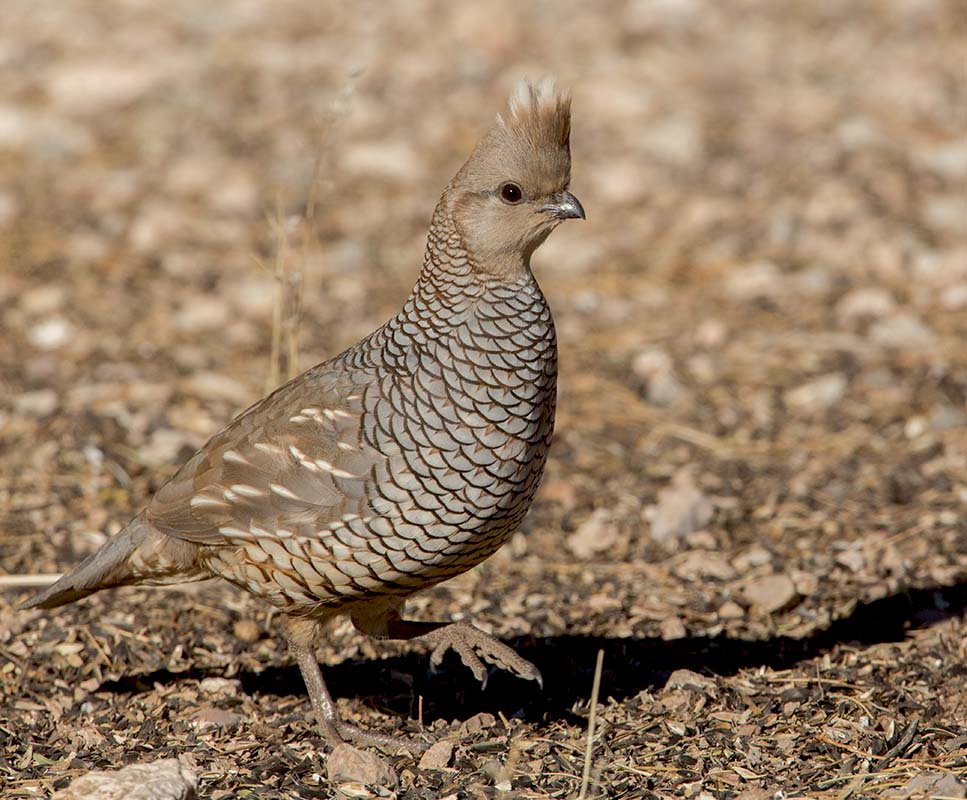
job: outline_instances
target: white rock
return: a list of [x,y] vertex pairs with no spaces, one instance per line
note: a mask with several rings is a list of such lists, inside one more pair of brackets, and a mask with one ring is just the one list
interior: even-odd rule
[[617,539],[617,529],[614,523],[609,509],[597,509],[571,534],[565,539],[565,543],[569,550],[577,557],[581,559],[587,559],[612,547]]
[[714,507],[705,494],[695,486],[690,473],[686,468],[676,473],[670,486],[659,491],[657,504],[645,512],[650,522],[650,536],[658,542],[674,541],[703,528],[710,522],[714,514]]
[[52,800],[190,800],[196,796],[198,778],[194,761],[190,756],[182,756],[177,759],[171,758],[143,764],[133,764],[116,771],[92,771],[76,779],[66,788],[54,793]]
[[164,73],[145,62],[105,60],[80,63],[75,60],[68,61],[51,71],[47,83],[47,89],[55,104],[76,111],[91,113],[126,104],[135,100],[151,88]]
[[359,783],[369,786],[377,786],[395,788],[400,783],[396,773],[385,760],[373,753],[359,749],[347,744],[340,744],[335,747],[327,758],[327,770],[329,781],[334,785]]
[[735,267],[729,272],[725,279],[725,292],[735,300],[746,301],[767,298],[774,298],[784,293],[783,276],[778,266],[771,262],[761,261]]
[[45,350],[53,350],[61,348],[71,340],[74,333],[74,329],[70,322],[60,317],[53,317],[32,327],[28,333],[28,339],[35,347]]
[[23,393],[13,399],[13,406],[18,412],[40,417],[52,413],[58,406],[58,395],[53,389],[42,389]]
[[932,331],[919,319],[907,313],[901,312],[894,315],[880,320],[873,324],[869,331],[869,338],[875,343],[883,346],[896,348],[925,346],[931,344],[934,338]]
[[176,312],[172,320],[174,326],[177,330],[189,332],[197,332],[213,330],[224,327],[228,319],[228,304],[220,297],[195,297]]
[[12,193],[0,191],[0,227],[5,227],[13,224],[20,212],[20,206],[16,198]]
[[349,173],[388,180],[409,181],[420,177],[422,173],[422,164],[414,149],[404,142],[379,141],[377,142],[361,142],[351,146],[341,159],[341,164]]
[[786,607],[796,598],[797,594],[793,581],[786,574],[775,574],[753,579],[743,588],[742,595],[748,603],[766,613],[776,612]]
[[923,165],[937,174],[954,181],[963,181],[967,173],[967,138],[960,138],[941,144],[935,145],[916,154],[916,160]]
[[944,290],[940,297],[940,303],[943,308],[948,311],[958,311],[967,309],[967,283],[964,284],[951,286]]
[[924,771],[912,778],[901,787],[887,790],[884,795],[891,800],[914,800],[918,798],[944,798],[944,800],[954,800],[967,797],[967,784],[960,780],[954,774]]
[[701,127],[693,120],[686,117],[672,117],[659,120],[643,127],[639,139],[639,144],[650,157],[681,167],[688,167],[701,161],[704,150],[704,141]]
[[801,413],[812,414],[824,411],[832,407],[842,399],[846,392],[848,384],[846,376],[841,373],[831,373],[805,383],[793,389],[787,391],[784,396],[785,403],[790,408]]
[[706,693],[713,691],[715,688],[715,681],[711,678],[687,669],[676,669],[669,677],[665,685],[663,690],[686,689]]
[[896,307],[896,303],[891,293],[882,287],[860,287],[850,291],[836,304],[836,313],[839,318],[847,321],[857,318],[879,318],[892,313]]
[[683,394],[683,387],[675,375],[671,357],[663,350],[656,348],[650,348],[637,354],[632,361],[631,368],[633,373],[645,382],[647,398],[651,403],[661,406],[673,405]]

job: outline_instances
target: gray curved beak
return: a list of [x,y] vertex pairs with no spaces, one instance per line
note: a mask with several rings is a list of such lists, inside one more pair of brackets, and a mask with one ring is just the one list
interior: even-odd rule
[[550,213],[555,217],[562,220],[567,219],[586,219],[584,208],[578,199],[568,191],[564,191],[552,197],[552,202],[546,204],[541,207],[539,211]]

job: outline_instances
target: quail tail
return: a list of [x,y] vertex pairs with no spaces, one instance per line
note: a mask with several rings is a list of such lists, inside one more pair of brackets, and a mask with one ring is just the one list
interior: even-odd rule
[[136,584],[159,584],[188,581],[210,577],[206,574],[192,574],[193,550],[191,546],[162,534],[139,516],[124,529],[61,578],[25,602],[21,607],[50,609],[73,602],[101,590]]

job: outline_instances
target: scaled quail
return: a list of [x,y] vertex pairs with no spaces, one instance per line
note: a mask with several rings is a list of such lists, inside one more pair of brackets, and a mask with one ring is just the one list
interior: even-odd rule
[[128,526],[68,574],[30,600],[26,607],[54,608],[103,589],[135,584],[169,584],[218,576],[272,603],[283,612],[284,634],[305,681],[321,732],[329,743],[400,744],[395,738],[368,732],[340,720],[312,651],[321,624],[347,613],[358,629],[377,638],[420,639],[430,645],[434,665],[452,647],[482,683],[486,677],[485,662],[540,682],[539,670],[505,645],[467,623],[416,623],[401,616],[408,595],[472,568],[496,551],[523,520],[541,479],[552,434],[556,400],[556,340],[550,310],[530,268],[531,254],[564,219],[584,218],[583,206],[570,192],[570,98],[546,81],[536,85],[522,83],[511,96],[508,116],[499,116],[447,187],[433,213],[422,271],[402,310],[379,329],[339,355],[306,371],[242,413],[183,465]]

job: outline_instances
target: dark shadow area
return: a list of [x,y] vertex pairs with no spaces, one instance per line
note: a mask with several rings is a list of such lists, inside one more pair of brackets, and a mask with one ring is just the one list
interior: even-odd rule
[[[428,655],[422,651],[381,660],[346,662],[323,670],[333,696],[358,698],[381,710],[400,715],[416,716],[417,697],[423,696],[423,721],[469,717],[481,711],[538,722],[571,717],[574,704],[588,698],[598,649],[605,651],[601,694],[620,701],[647,689],[660,689],[674,670],[685,669],[708,675],[732,675],[742,669],[764,666],[777,671],[823,654],[838,645],[853,644],[862,646],[903,641],[909,631],[930,626],[967,612],[967,581],[952,586],[915,589],[858,605],[850,615],[802,639],[780,636],[758,642],[724,636],[686,638],[674,641],[565,635],[536,639],[526,638],[507,642],[543,672],[544,688],[493,669],[484,691],[455,655],[449,653],[438,671],[430,671]],[[306,691],[298,669],[295,665],[239,674],[245,692],[253,694],[304,695]],[[178,673],[162,670],[103,684],[101,691],[127,693],[188,678],[199,679],[215,674],[215,670],[194,670]]]

